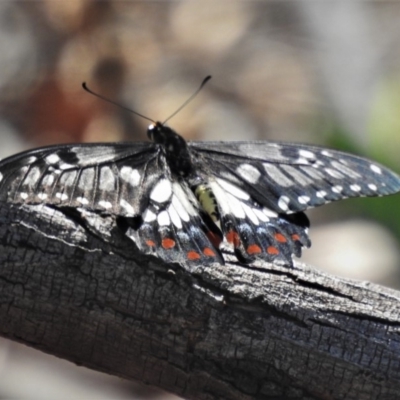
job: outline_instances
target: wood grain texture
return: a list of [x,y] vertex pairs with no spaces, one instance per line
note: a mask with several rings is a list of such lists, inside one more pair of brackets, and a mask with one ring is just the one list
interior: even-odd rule
[[85,215],[86,222],[74,211],[31,206],[15,207],[0,203],[0,335],[85,366],[159,387],[189,399],[397,399],[400,392],[400,293],[380,286],[337,278],[301,264],[292,269],[262,264],[252,269],[230,261],[226,266],[199,267],[191,271],[138,254],[133,244],[118,231],[111,217]]

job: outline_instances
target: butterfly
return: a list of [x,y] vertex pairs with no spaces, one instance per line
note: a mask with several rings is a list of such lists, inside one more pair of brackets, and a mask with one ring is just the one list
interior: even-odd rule
[[[224,263],[221,247],[228,243],[241,263],[250,263],[258,259],[277,264],[293,266],[293,256],[300,257],[303,248],[311,245],[308,235],[309,221],[304,213],[306,209],[349,197],[389,195],[400,191],[400,177],[383,166],[363,158],[337,151],[308,145],[260,141],[226,142],[188,142],[165,123],[193,99],[211,77],[207,75],[196,92],[163,123],[153,121],[146,133],[151,142],[139,143],[111,143],[58,145],[24,152],[0,161],[0,201],[18,205],[48,205],[68,212],[72,210],[81,213],[81,219],[93,229],[88,212],[113,217],[116,225],[143,253],[155,256],[165,261],[186,265]],[[90,93],[113,104],[118,104],[92,91],[84,83],[83,88]],[[129,109],[146,120],[150,118]]]
[[163,123],[157,122],[149,126],[147,133],[151,142],[137,143],[112,143],[60,145],[32,150],[15,155],[0,161],[0,201],[15,204],[45,204],[61,209],[73,208],[78,211],[89,211],[114,217],[116,225],[143,253],[155,256],[165,261],[186,264],[199,264],[224,263],[224,256],[220,249],[222,243],[229,244],[240,262],[250,263],[258,259],[277,264],[292,266],[294,256],[300,257],[302,248],[311,246],[308,234],[309,221],[303,211],[307,209],[345,198],[364,196],[381,196],[400,192],[400,177],[386,168],[370,160],[335,150],[308,145],[260,141],[226,142],[189,142]]

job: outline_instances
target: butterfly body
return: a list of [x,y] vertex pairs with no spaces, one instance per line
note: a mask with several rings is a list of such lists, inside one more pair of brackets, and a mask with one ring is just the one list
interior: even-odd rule
[[160,123],[153,123],[148,130],[149,143],[106,143],[53,146],[21,153],[0,162],[0,201],[16,204],[47,204],[61,209],[66,207],[114,216],[117,224],[143,253],[154,255],[166,261],[187,264],[205,264],[225,262],[219,247],[223,241],[233,248],[239,261],[249,263],[259,258],[277,264],[292,265],[292,256],[300,256],[303,247],[309,247],[308,229],[309,223],[304,213],[306,209],[348,197],[380,196],[400,191],[400,178],[393,172],[369,160],[337,151],[307,145],[269,142],[187,142],[172,129]]

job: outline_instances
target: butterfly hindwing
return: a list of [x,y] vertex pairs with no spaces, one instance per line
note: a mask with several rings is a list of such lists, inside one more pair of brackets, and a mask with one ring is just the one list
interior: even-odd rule
[[197,202],[193,194],[184,182],[172,181],[168,176],[162,175],[150,191],[149,202],[143,214],[143,222],[139,229],[127,231],[127,235],[134,240],[143,253],[156,255],[168,262],[179,262],[184,263],[191,262],[208,263],[217,262],[223,264],[224,260],[218,248],[221,238],[215,242],[216,237],[200,214],[200,210],[196,206]]
[[232,245],[239,260],[247,263],[253,261],[257,258],[261,258],[269,262],[291,265],[293,255],[300,256],[302,247],[310,247],[310,242],[307,235],[308,220],[304,214],[300,213],[294,214],[289,218],[279,214],[258,203],[245,191],[221,178],[215,177],[210,177],[209,184],[217,203],[220,225],[226,241]]

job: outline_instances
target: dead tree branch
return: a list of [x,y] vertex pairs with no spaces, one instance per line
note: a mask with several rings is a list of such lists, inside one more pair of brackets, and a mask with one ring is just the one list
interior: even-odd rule
[[229,262],[226,266],[201,267],[189,272],[176,265],[167,266],[158,260],[138,254],[133,245],[115,226],[111,218],[86,215],[103,235],[85,226],[80,216],[73,211],[31,206],[18,207],[2,204],[0,210],[0,334],[46,352],[94,369],[157,386],[189,399],[397,399],[400,392],[400,292],[367,283],[355,282],[330,276],[303,265],[291,269],[262,264],[253,269]]

